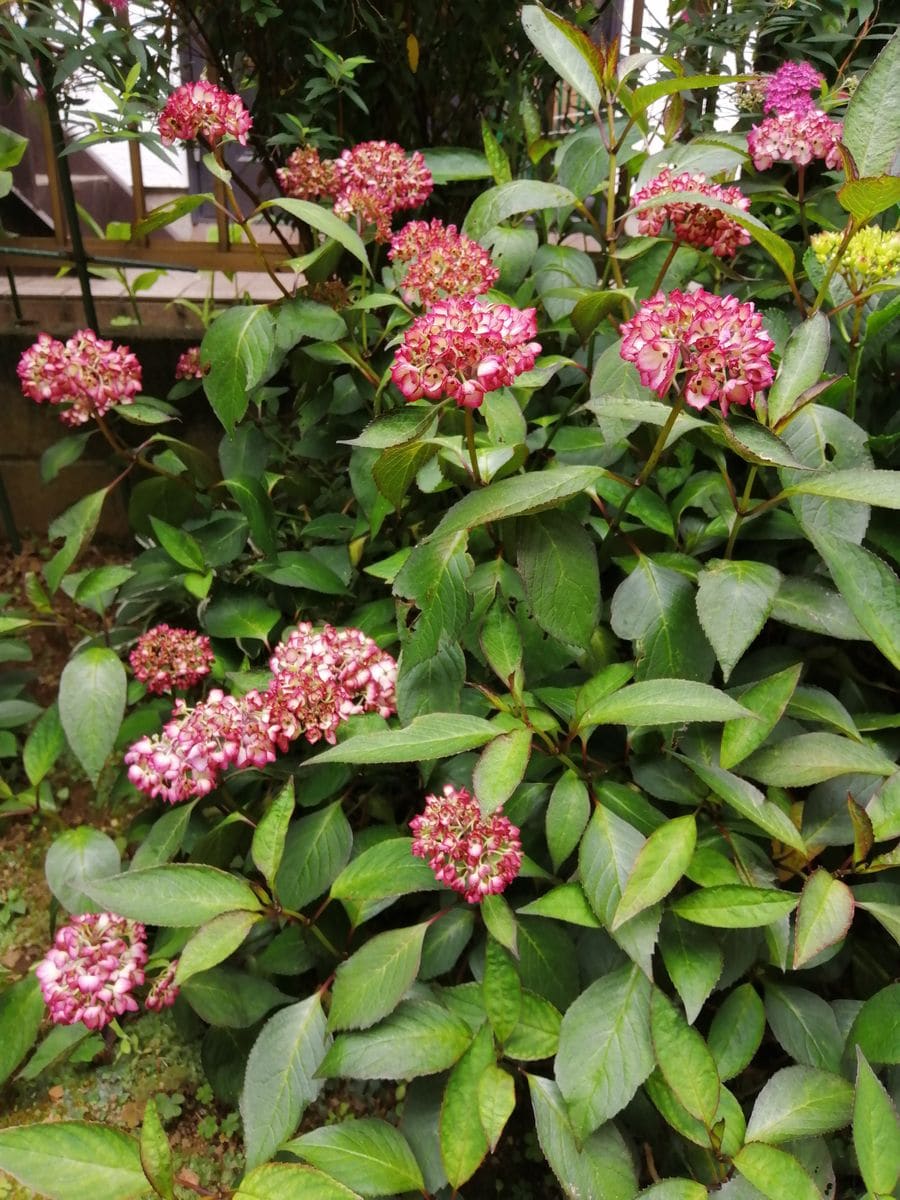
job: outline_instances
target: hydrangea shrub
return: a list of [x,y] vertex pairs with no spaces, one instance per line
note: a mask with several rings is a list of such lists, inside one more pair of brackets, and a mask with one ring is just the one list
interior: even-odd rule
[[[98,831],[69,831],[48,855],[47,880],[65,912],[44,961],[0,1000],[0,1061],[12,1073],[49,1022],[79,1022],[122,1038],[137,1007],[194,1013],[207,1063],[227,1056],[239,1086],[247,1171],[237,1198],[481,1195],[484,1162],[530,1128],[564,1196],[602,1200],[822,1200],[896,1195],[900,1158],[897,1116],[900,781],[896,708],[900,647],[895,406],[889,381],[897,314],[895,142],[882,113],[900,72],[900,39],[891,39],[848,101],[838,79],[807,63],[786,63],[758,88],[761,111],[734,132],[648,144],[655,101],[728,81],[671,74],[642,85],[640,67],[538,5],[525,6],[527,36],[593,112],[596,123],[533,151],[534,177],[513,180],[493,134],[484,143],[494,179],[457,230],[422,210],[452,155],[369,141],[325,161],[309,146],[286,155],[277,207],[306,221],[340,270],[333,307],[303,295],[225,310],[179,369],[175,395],[205,396],[226,429],[216,462],[170,435],[125,436],[131,391],[90,390],[81,362],[60,390],[56,343],[43,335],[19,368],[28,399],[71,402],[81,424],[107,434],[133,481],[129,512],[142,544],[124,575],[73,570],[107,493],[84,498],[50,531],[64,539],[36,593],[50,609],[59,588],[106,614],[110,638],[81,644],[62,676],[58,703],[24,739],[22,796],[36,794],[66,742],[103,801],[136,813],[123,861]],[[152,1107],[139,1138],[78,1121],[0,1129],[0,1167],[41,1195],[81,1196],[86,1161],[97,1196],[172,1195],[169,1145]],[[296,1134],[312,1100],[346,1079],[404,1085],[397,1112]],[[241,139],[251,116],[210,87],[168,101],[163,136]]]

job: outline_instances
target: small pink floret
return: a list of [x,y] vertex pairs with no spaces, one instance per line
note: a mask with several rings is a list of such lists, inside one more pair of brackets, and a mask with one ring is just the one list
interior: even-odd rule
[[201,347],[197,345],[189,348],[180,355],[175,370],[175,379],[182,380],[202,379],[206,375],[209,368],[202,365],[200,357]]
[[842,123],[832,120],[823,112],[813,109],[804,113],[785,112],[765,118],[758,126],[751,127],[747,135],[748,148],[756,170],[766,170],[778,161],[790,162],[798,166],[805,166],[815,160],[824,159],[827,167],[835,170],[841,166],[841,158],[838,146],[842,136]]
[[143,925],[108,912],[75,916],[56,932],[53,945],[35,971],[52,1021],[56,1024],[70,1025],[82,1022],[91,1030],[101,1029],[116,1017],[138,1010],[138,1005],[131,992],[144,982],[144,966],[147,960],[146,936]]
[[338,189],[336,165],[333,160],[322,160],[318,150],[313,147],[300,147],[293,151],[283,167],[277,169],[276,173],[283,193],[289,197],[306,200],[315,200],[326,197],[333,197]]
[[163,972],[155,979],[145,1000],[145,1007],[149,1010],[159,1012],[173,1005],[181,989],[174,982],[179,960],[176,958],[170,962]]

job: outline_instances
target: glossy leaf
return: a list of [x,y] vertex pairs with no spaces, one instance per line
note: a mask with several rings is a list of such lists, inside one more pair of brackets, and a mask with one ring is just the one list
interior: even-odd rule
[[130,1200],[148,1196],[151,1190],[141,1164],[138,1142],[128,1134],[108,1126],[75,1121],[61,1121],[43,1124],[28,1124],[0,1129],[0,1170],[6,1172],[28,1189],[51,1200],[96,1200],[100,1194],[106,1200]]
[[900,1124],[894,1105],[861,1051],[857,1048],[857,1065],[856,1088],[853,1115],[853,1140],[861,1175],[867,1188],[874,1194],[888,1195],[894,1191],[900,1172]]
[[332,990],[332,1001],[329,1017],[329,1029],[364,1029],[374,1024],[394,1010],[418,974],[423,940],[429,924],[425,922],[409,928],[393,930],[378,934],[348,959],[338,966]]
[[363,1196],[376,1197],[421,1190],[425,1187],[420,1168],[407,1141],[394,1126],[383,1120],[372,1118],[359,1118],[321,1127],[290,1141],[286,1148]]
[[808,1173],[794,1156],[773,1146],[757,1142],[752,1142],[745,1145],[734,1158],[734,1165],[744,1178],[770,1200],[821,1200],[821,1194]]
[[853,896],[847,885],[831,876],[827,870],[820,868],[807,879],[801,894],[796,917],[794,959],[793,963],[795,970],[807,963],[829,946],[841,941],[846,936],[853,918],[854,903]]
[[356,764],[415,762],[430,759],[446,757],[484,745],[501,731],[483,719],[465,714],[429,713],[416,718],[405,728],[367,734],[359,734],[309,760],[309,765],[318,765],[328,761]]
[[526,594],[535,619],[543,630],[566,644],[586,648],[598,621],[600,598],[600,582],[594,542],[575,517],[565,513],[551,511],[537,516],[523,525],[517,543],[518,570],[525,584]]
[[209,327],[201,343],[200,360],[207,372],[203,378],[203,387],[211,407],[229,434],[233,434],[235,427],[247,411],[251,390],[263,380],[274,348],[274,322],[270,310],[264,305],[240,305],[225,310]]
[[103,767],[113,748],[125,710],[127,681],[124,667],[115,652],[102,647],[93,647],[78,654],[65,666],[60,679],[59,704],[60,720],[70,747],[91,781],[96,785]]
[[720,1079],[726,1081],[739,1075],[752,1061],[759,1047],[765,1030],[765,1009],[755,990],[748,982],[736,988],[729,994],[716,1013],[711,1024],[708,1037],[708,1045],[715,1061]]
[[805,1066],[794,1066],[777,1071],[767,1082],[755,1100],[747,1131],[748,1139],[774,1144],[830,1132],[850,1124],[854,1097],[853,1086],[838,1075]]
[[767,409],[769,425],[776,426],[786,417],[802,394],[819,381],[825,366],[830,343],[830,325],[824,314],[818,313],[797,326],[791,333],[775,381],[767,394]]
[[793,911],[798,901],[797,895],[787,892],[741,885],[720,885],[696,891],[675,901],[672,906],[674,912],[685,919],[703,925],[722,928],[750,928],[768,925]]
[[251,855],[256,866],[262,874],[270,888],[274,887],[274,882],[283,856],[287,834],[294,808],[294,780],[290,778],[284,788],[272,802],[254,831],[251,847]]
[[720,1083],[714,1058],[700,1034],[690,1027],[674,1006],[658,988],[653,988],[651,1000],[651,1035],[654,1053],[662,1075],[680,1102],[689,1113],[710,1128],[714,1124],[719,1103]]
[[440,1072],[452,1066],[470,1044],[471,1032],[465,1022],[435,1002],[417,1000],[404,1002],[387,1018],[374,1028],[360,1032],[340,1034],[328,1053],[318,1073],[324,1077],[342,1077],[361,1079],[408,1079]]
[[260,914],[245,909],[222,913],[199,927],[186,943],[179,957],[175,980],[180,986],[194,975],[205,971],[221,963],[240,947],[253,925],[261,919]]
[[153,925],[181,927],[200,925],[224,912],[241,909],[257,912],[262,908],[258,897],[246,882],[231,874],[209,866],[194,864],[167,864],[128,872],[105,879],[91,881],[84,890],[102,908]]
[[680,724],[696,721],[725,721],[749,715],[748,711],[726,694],[706,684],[680,679],[660,679],[631,684],[590,708],[583,718],[583,724],[623,724],[631,726],[675,723]]
[[672,819],[652,833],[638,854],[614,913],[611,928],[616,929],[669,894],[686,870],[694,851],[697,833],[695,820],[692,815]]
[[0,1087],[10,1077],[28,1053],[36,1040],[45,1014],[45,1005],[38,981],[33,975],[29,975],[0,992]]
[[716,560],[706,565],[698,577],[697,610],[701,625],[715,652],[723,673],[723,678],[727,681],[737,663],[760,632],[770,613],[781,582],[781,573],[764,563]]

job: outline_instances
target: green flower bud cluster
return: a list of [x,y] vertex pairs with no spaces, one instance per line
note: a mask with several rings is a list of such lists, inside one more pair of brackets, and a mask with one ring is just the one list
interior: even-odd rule
[[[900,231],[884,231],[872,225],[861,230],[852,237],[844,252],[838,269],[854,293],[900,274]],[[839,232],[822,232],[812,237],[811,242],[817,260],[824,264],[830,261],[841,245],[843,234]]]

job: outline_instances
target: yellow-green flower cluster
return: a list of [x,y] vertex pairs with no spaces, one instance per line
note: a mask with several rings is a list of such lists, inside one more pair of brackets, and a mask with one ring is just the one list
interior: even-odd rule
[[[852,237],[844,253],[838,270],[855,293],[900,274],[900,231],[884,231],[874,226],[867,226]],[[842,232],[824,232],[813,236],[811,243],[817,260],[824,264],[830,261],[838,250],[843,239]]]

